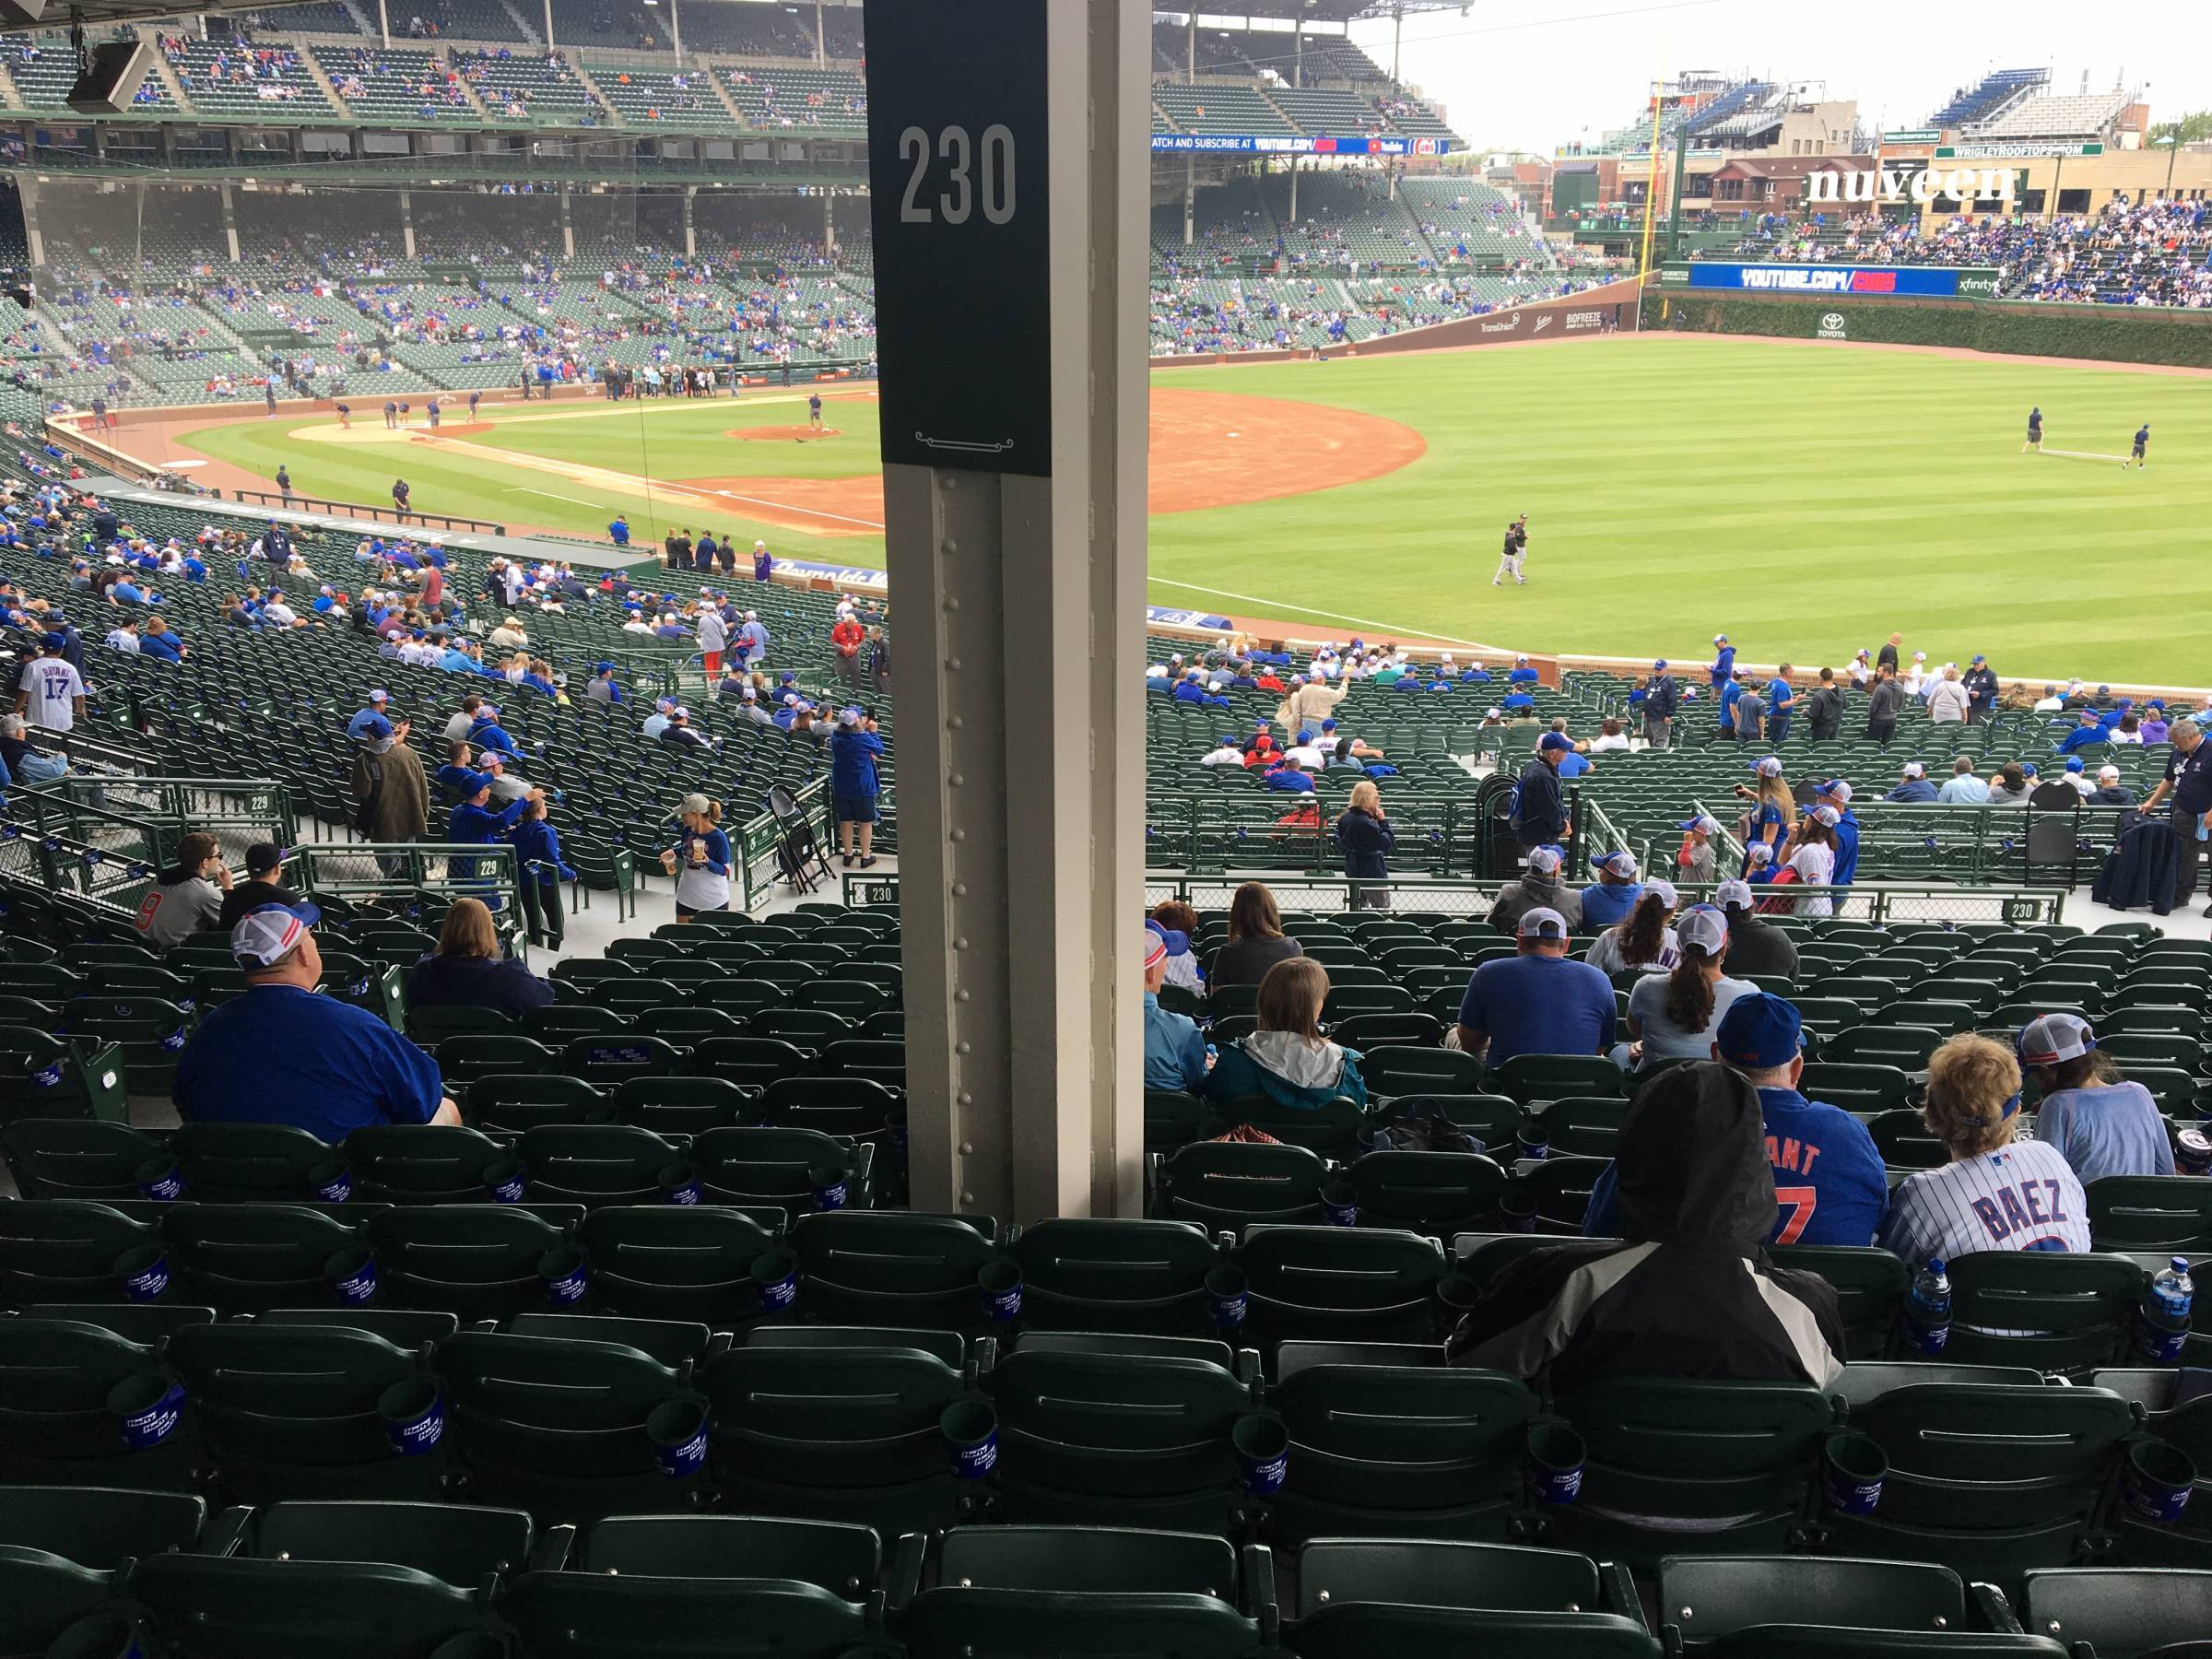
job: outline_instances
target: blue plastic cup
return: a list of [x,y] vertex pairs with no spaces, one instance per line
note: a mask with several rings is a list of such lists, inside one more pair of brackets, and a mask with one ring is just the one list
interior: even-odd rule
[[395,1382],[381,1393],[376,1406],[393,1453],[401,1456],[419,1456],[430,1453],[441,1441],[446,1422],[441,1392],[433,1379],[422,1378]]
[[343,1306],[362,1306],[374,1300],[378,1288],[378,1276],[373,1254],[368,1248],[352,1247],[334,1253],[324,1262],[324,1273],[336,1301]]
[[662,1402],[647,1415],[645,1429],[659,1471],[668,1478],[682,1479],[696,1476],[706,1462],[709,1442],[707,1401],[696,1395],[684,1395]]
[[1500,1231],[1527,1234],[1535,1231],[1538,1205],[1533,1194],[1520,1189],[1509,1188],[1500,1199]]
[[135,1171],[134,1178],[143,1197],[158,1202],[174,1202],[182,1198],[186,1189],[175,1161],[166,1157],[159,1157],[141,1163]]
[[1212,1322],[1225,1335],[1235,1332],[1245,1321],[1249,1309],[1249,1288],[1247,1277],[1240,1267],[1225,1265],[1207,1271],[1204,1283]]
[[703,1194],[701,1184],[693,1167],[688,1162],[677,1161],[665,1166],[659,1171],[658,1180],[664,1203],[678,1206],[697,1206],[702,1202]]
[[1018,1319],[1021,1312],[1023,1294],[1023,1275],[1011,1262],[994,1261],[985,1265],[978,1273],[978,1282],[987,1319],[993,1324],[1008,1324]]
[[817,1211],[835,1211],[846,1208],[850,1201],[848,1172],[842,1165],[824,1162],[810,1169],[809,1178],[814,1206]]
[[981,1480],[990,1474],[997,1461],[996,1416],[993,1406],[980,1400],[960,1400],[947,1407],[940,1417],[940,1430],[953,1474],[961,1480]]
[[2170,1525],[2178,1521],[2187,1507],[2198,1474],[2193,1461],[2181,1450],[2163,1441],[2142,1439],[2130,1443],[2123,1475],[2123,1495],[2127,1507],[2136,1517],[2159,1525]]
[[1541,1421],[1529,1427],[1524,1442],[1524,1483],[1532,1500],[1538,1505],[1557,1506],[1575,1503],[1581,1490],[1586,1461],[1586,1446],[1581,1436],[1569,1424]]
[[335,1204],[348,1201],[354,1189],[349,1172],[342,1162],[333,1159],[318,1164],[308,1172],[307,1181],[313,1196],[318,1201]]
[[124,1253],[116,1258],[113,1268],[128,1300],[136,1303],[148,1303],[160,1300],[171,1283],[164,1247],[150,1242]]
[[2132,1342],[2136,1354],[2146,1363],[2157,1365],[2171,1365],[2178,1362],[2191,1331],[2191,1317],[2185,1313],[2177,1315],[2163,1309],[2138,1307],[2134,1317]]
[[1279,1491],[1287,1479],[1289,1440],[1287,1429],[1278,1419],[1253,1415],[1239,1418],[1232,1427],[1231,1441],[1238,1468],[1239,1482],[1243,1491],[1253,1497],[1265,1497]]
[[794,1305],[799,1288],[799,1265],[795,1254],[786,1250],[773,1250],[756,1257],[750,1265],[749,1271],[764,1311],[773,1313],[786,1312]]
[[488,1194],[494,1203],[513,1204],[524,1201],[527,1186],[524,1166],[516,1159],[503,1159],[489,1166],[484,1171],[483,1179]]
[[542,1253],[537,1265],[548,1305],[557,1311],[572,1309],[583,1300],[588,1288],[588,1257],[579,1246],[559,1245]]
[[1319,1195],[1324,1219],[1329,1226],[1349,1228],[1357,1226],[1359,1206],[1356,1192],[1348,1183],[1338,1182],[1324,1186]]
[[140,1372],[115,1384],[107,1396],[107,1408],[117,1420],[124,1447],[131,1453],[149,1450],[166,1441],[180,1426],[185,1395],[182,1386],[158,1372]]
[[1865,1516],[1877,1509],[1888,1467],[1886,1453],[1872,1438],[1861,1432],[1844,1431],[1829,1435],[1822,1444],[1820,1470],[1823,1499],[1830,1512],[1844,1516]]
[[154,1653],[141,1641],[138,1628],[129,1616],[116,1612],[102,1612],[90,1615],[69,1627],[45,1652],[46,1659],[154,1659]]
[[1548,1159],[1547,1131],[1538,1125],[1524,1123],[1515,1130],[1515,1146],[1514,1156],[1516,1159],[1541,1161]]
[[1460,1274],[1450,1274],[1440,1279],[1436,1287],[1436,1322],[1441,1335],[1449,1336],[1471,1311],[1478,1298],[1475,1283]]

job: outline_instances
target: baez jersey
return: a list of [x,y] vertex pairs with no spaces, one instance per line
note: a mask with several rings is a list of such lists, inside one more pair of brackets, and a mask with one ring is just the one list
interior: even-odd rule
[[2055,1147],[2027,1140],[1912,1176],[1897,1190],[1879,1242],[1911,1264],[1992,1251],[2087,1252],[2091,1248],[2085,1195],[2079,1179]]

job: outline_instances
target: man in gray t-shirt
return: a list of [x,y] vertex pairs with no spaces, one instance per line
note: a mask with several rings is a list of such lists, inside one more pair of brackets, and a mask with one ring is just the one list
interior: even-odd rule
[[1762,740],[1764,733],[1763,723],[1766,712],[1763,698],[1747,684],[1735,704],[1735,730],[1738,742],[1749,742]]
[[142,900],[135,923],[146,944],[165,953],[194,934],[216,929],[219,925],[224,894],[232,886],[232,875],[223,862],[214,837],[194,831],[179,840],[177,865],[160,872]]

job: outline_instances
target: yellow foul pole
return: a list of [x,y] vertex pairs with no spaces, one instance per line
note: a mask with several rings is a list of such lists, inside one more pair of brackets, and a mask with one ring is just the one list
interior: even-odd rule
[[1661,151],[1660,139],[1663,82],[1653,82],[1650,165],[1645,205],[1644,224],[1639,271],[1641,279],[1648,282],[1651,272],[1651,259],[1656,211]]

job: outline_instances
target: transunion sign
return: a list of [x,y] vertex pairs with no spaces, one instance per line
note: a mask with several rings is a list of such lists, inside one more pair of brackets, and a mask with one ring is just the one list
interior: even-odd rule
[[1947,298],[1994,298],[1998,272],[1994,268],[1794,264],[1748,265],[1694,261],[1689,263],[1685,286],[1695,288],[1846,297],[1909,296]]

